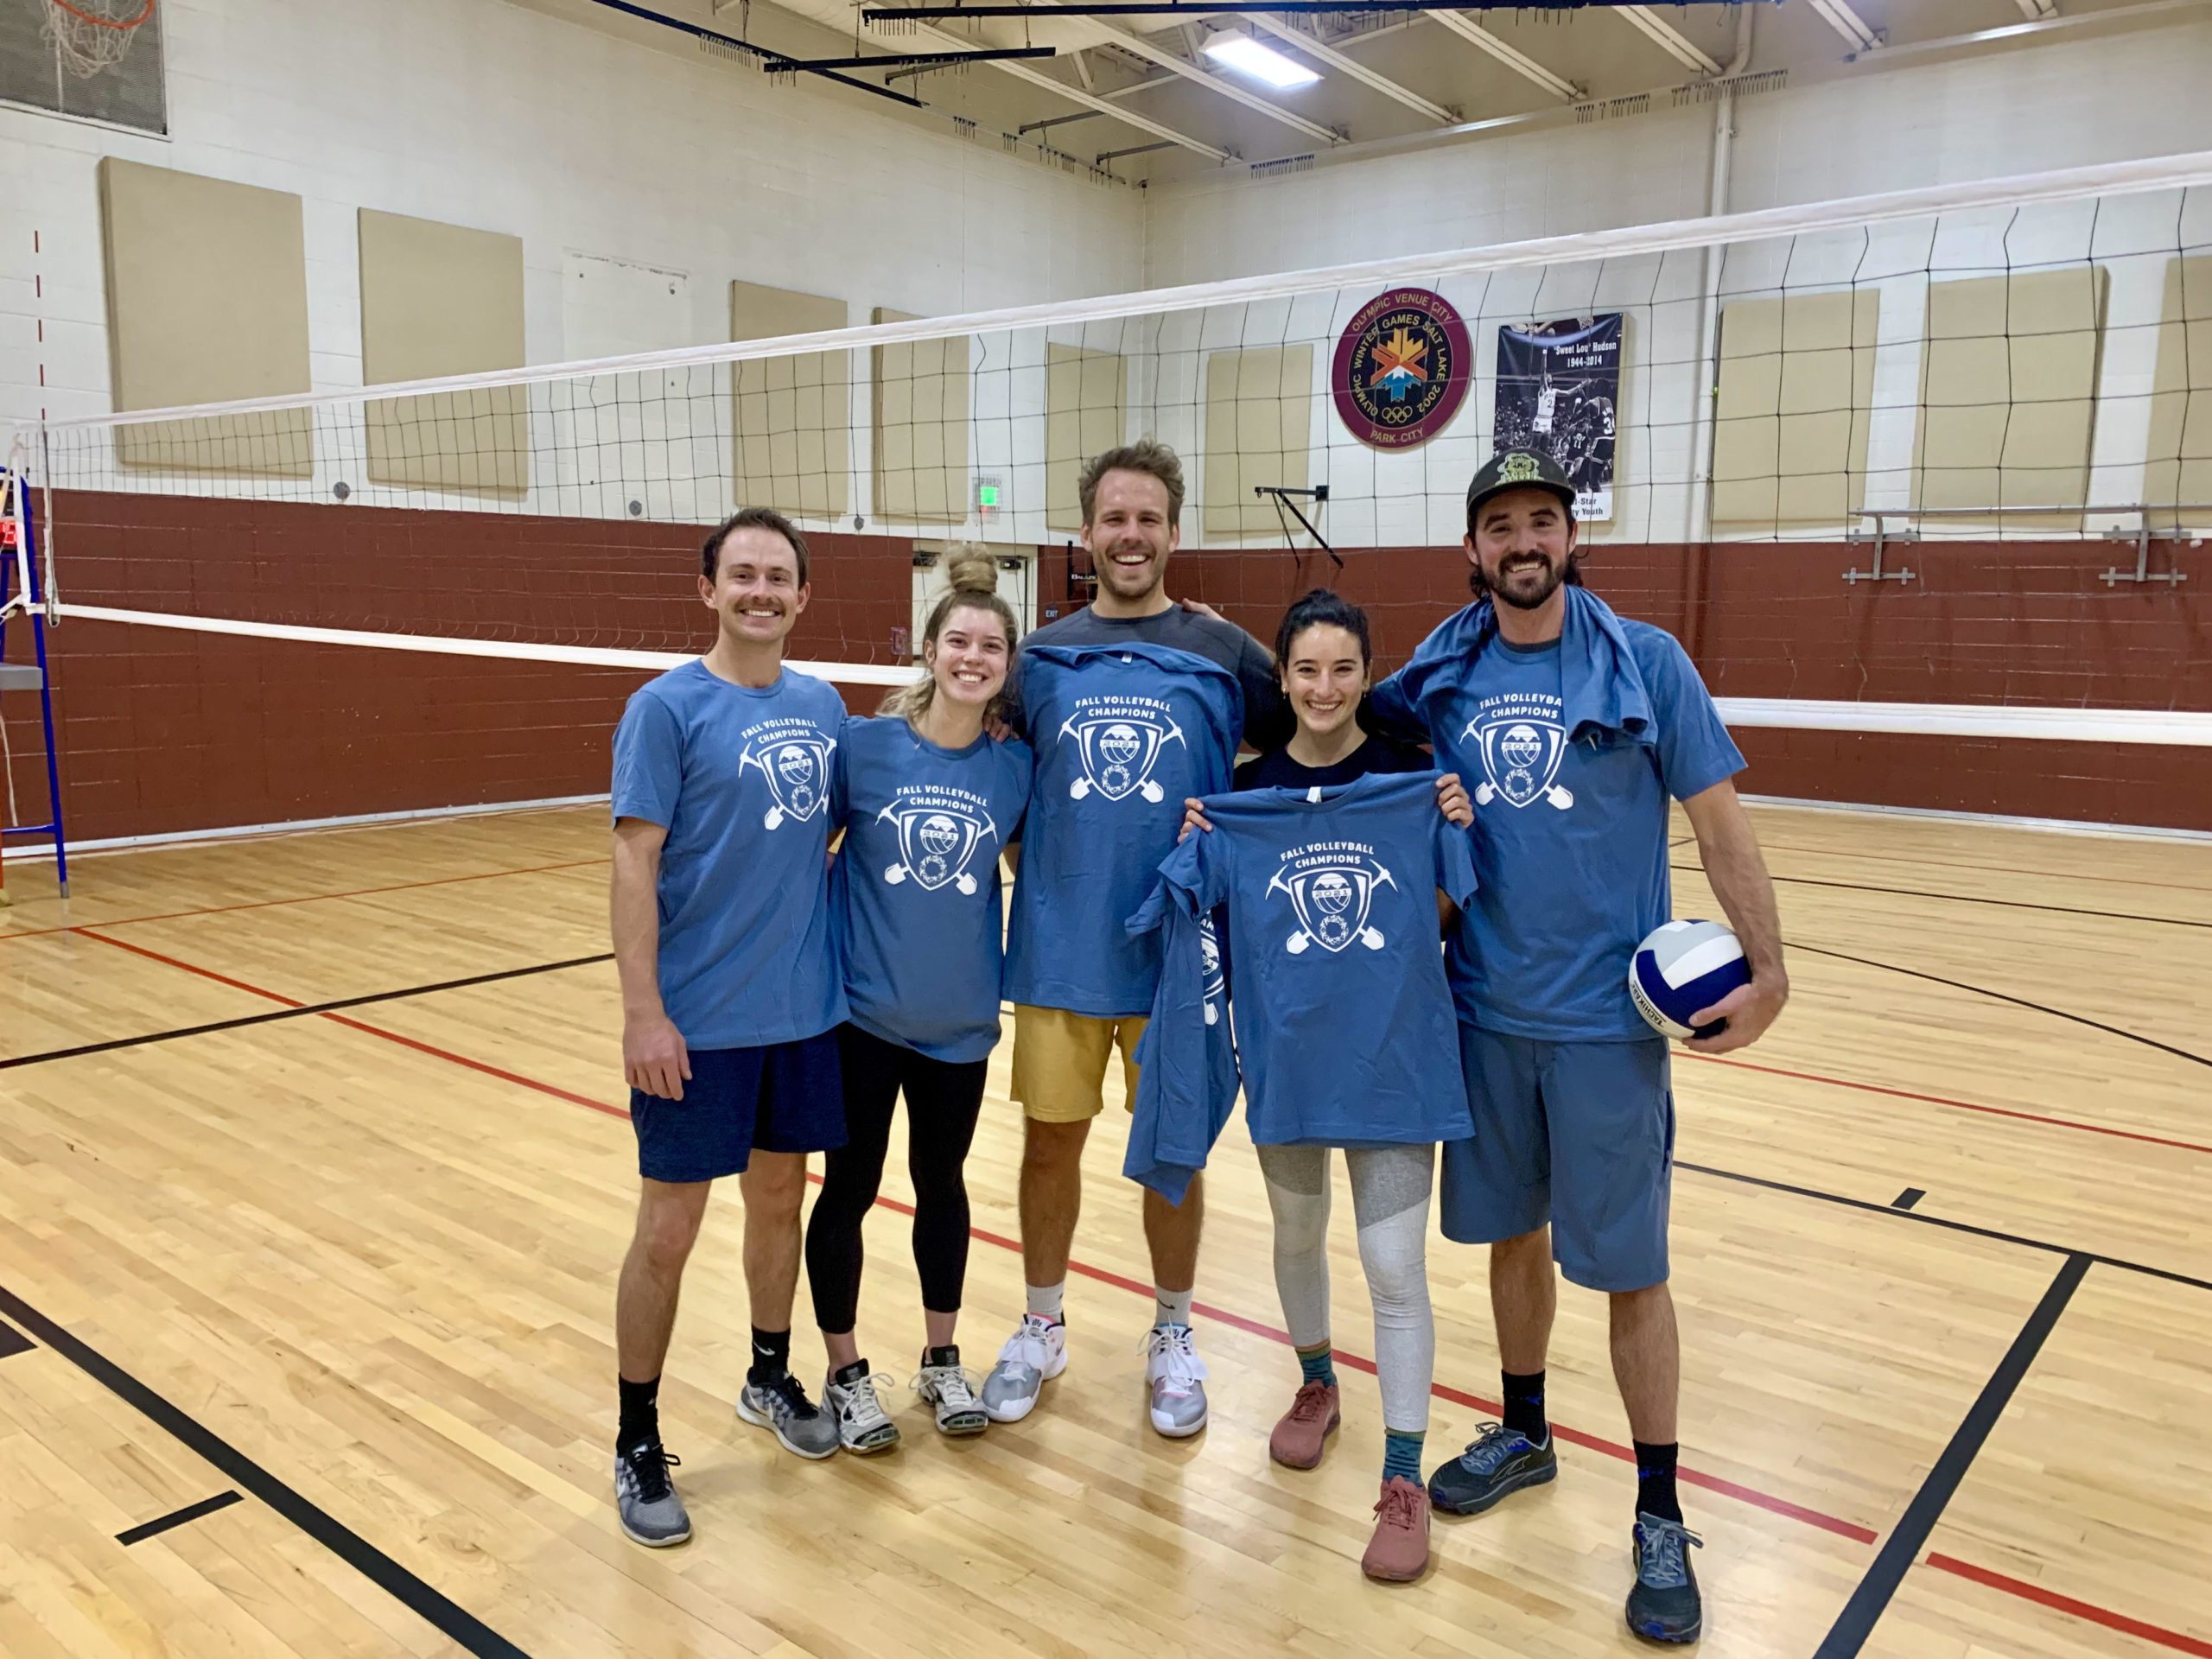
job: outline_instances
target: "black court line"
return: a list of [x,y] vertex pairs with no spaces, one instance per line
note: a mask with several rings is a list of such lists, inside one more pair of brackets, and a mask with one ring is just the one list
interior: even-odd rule
[[[1990,897],[1771,874],[1774,882],[1873,893],[1882,893],[2110,919],[2212,930],[2212,921],[2124,912],[2005,899]],[[1701,874],[1701,866],[1670,864],[1671,871]]]
[[30,1351],[35,1345],[18,1331],[3,1321],[0,1321],[0,1359]]
[[1,1286],[0,1311],[227,1477],[479,1659],[530,1659],[526,1653],[178,1408]]
[[116,1541],[126,1548],[223,1510],[243,1501],[239,1492],[230,1491],[181,1509],[117,1535]]
[[2212,1058],[2102,1022],[2001,992],[1918,970],[1828,949],[1785,941],[1786,949],[1839,959],[1949,987],[2083,1026],[2211,1068]]
[[2093,1262],[2090,1257],[2077,1253],[2069,1255],[1888,1537],[1815,1655],[1815,1659],[1856,1659],[1929,1539],[1933,1529]]
[[2096,1252],[2077,1250],[2071,1246],[1942,1217],[1916,1209],[1904,1210],[1891,1205],[1677,1159],[1673,1167],[1724,1180],[1905,1220],[1994,1242],[2063,1256],[2079,1255],[2096,1264],[2212,1293],[2212,1280]]
[[0,1071],[257,1026],[605,963],[613,959],[609,952],[298,1007],[1,1059]]
[[1891,1204],[1891,1209],[1910,1212],[1925,1195],[1924,1190],[1915,1187],[1907,1187]]

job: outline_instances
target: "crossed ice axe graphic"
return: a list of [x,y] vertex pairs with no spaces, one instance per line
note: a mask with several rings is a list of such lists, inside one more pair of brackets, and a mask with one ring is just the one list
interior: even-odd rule
[[[1554,784],[1547,786],[1541,791],[1541,797],[1555,809],[1562,811],[1571,809],[1574,801],[1573,792],[1564,785]],[[1473,798],[1477,805],[1486,805],[1503,792],[1490,782],[1484,781],[1477,786]]]
[[[1293,956],[1302,955],[1318,939],[1306,920],[1305,909],[1297,894],[1278,872],[1269,883],[1269,893],[1280,886],[1291,898],[1302,925],[1292,932],[1285,941],[1286,950]],[[1370,950],[1382,950],[1388,943],[1378,927],[1367,926],[1360,929],[1357,938]],[[1377,867],[1372,875],[1370,890],[1387,885],[1395,888],[1395,880],[1388,870]]]

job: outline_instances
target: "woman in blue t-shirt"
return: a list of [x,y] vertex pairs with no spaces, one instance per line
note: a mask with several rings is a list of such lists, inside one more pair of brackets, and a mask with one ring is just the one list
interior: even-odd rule
[[863,1454],[889,1449],[899,1438],[855,1338],[864,1218],[878,1192],[895,1105],[903,1091],[909,1116],[908,1163],[915,1195],[912,1245],[923,1294],[927,1342],[915,1385],[947,1434],[976,1434],[988,1424],[953,1340],[968,1255],[969,1207],[963,1172],[980,1112],[988,1057],[998,1041],[1001,959],[1001,853],[1016,840],[1030,790],[1033,759],[1025,742],[991,737],[1019,629],[1012,609],[995,593],[995,563],[978,550],[950,561],[950,589],[930,613],[922,639],[925,677],[887,697],[876,719],[849,721],[844,729],[842,838],[831,881],[851,1019],[838,1030],[848,1140],[830,1155],[805,1241],[809,1280],[831,1369],[825,1400],[846,1449]]
[[[1357,1244],[1374,1309],[1376,1370],[1382,1398],[1385,1452],[1377,1527],[1362,1563],[1370,1576],[1393,1581],[1416,1578],[1427,1565],[1429,1506],[1420,1466],[1434,1357],[1434,1329],[1426,1275],[1426,1250],[1435,1154],[1433,1145],[1375,1145],[1344,1148],[1357,1224]],[[1275,658],[1297,728],[1286,745],[1240,765],[1234,774],[1236,789],[1338,787],[1369,773],[1426,771],[1433,765],[1427,754],[1365,731],[1357,718],[1371,679],[1371,642],[1365,612],[1327,589],[1315,589],[1291,606],[1278,631]],[[1256,1146],[1274,1221],[1274,1265],[1279,1295],[1303,1376],[1294,1402],[1270,1436],[1270,1456],[1287,1467],[1314,1468],[1341,1417],[1332,1346],[1326,1239],[1331,1205],[1331,1147]],[[1440,788],[1440,806],[1456,823],[1471,823],[1472,809],[1455,778]],[[1189,828],[1208,827],[1194,802],[1188,804]]]

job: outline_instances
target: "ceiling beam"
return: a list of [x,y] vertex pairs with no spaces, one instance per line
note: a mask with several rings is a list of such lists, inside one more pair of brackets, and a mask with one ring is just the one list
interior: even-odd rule
[[1337,48],[1274,18],[1262,14],[1252,20],[1258,27],[1287,42],[1304,54],[1415,111],[1439,125],[1451,124],[1457,118],[1452,111],[1354,59]]
[[[1152,61],[1172,73],[1290,127],[1320,143],[1334,144],[1342,136],[1331,128],[1292,111],[1253,92],[1186,60],[1165,45],[1132,31],[1091,18],[1083,18],[1084,25],[1106,41]],[[1042,0],[1032,10],[1046,16],[1059,10],[1058,0]]]
[[2058,6],[2056,0],[2017,0],[2019,10],[2028,21],[2040,21],[2058,16]]
[[1811,8],[1856,51],[1869,50],[1882,44],[1882,37],[1859,16],[1846,0],[1808,0]]
[[[1694,73],[1705,75],[1719,75],[1722,66],[1658,15],[1650,5],[1631,4],[1617,8],[1617,15],[1654,41],[1677,61]],[[2031,3],[2033,0],[2023,0],[2023,3]]]
[[1582,97],[1582,89],[1549,70],[1455,10],[1436,10],[1429,13],[1435,22],[1474,45],[1564,102],[1573,102]]
[[[1080,87],[1071,86],[1017,60],[996,60],[991,66],[1001,72],[1046,90],[1067,100],[1114,118],[1128,124],[1220,162],[1232,159],[1230,152],[1135,111],[1125,109]],[[973,50],[976,43],[927,23],[913,25],[915,35],[906,37],[929,40],[958,50]]]

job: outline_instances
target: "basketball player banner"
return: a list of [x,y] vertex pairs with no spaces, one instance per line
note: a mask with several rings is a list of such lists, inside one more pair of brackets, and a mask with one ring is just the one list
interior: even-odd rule
[[1576,518],[1584,521],[1611,518],[1624,320],[1621,313],[1499,327],[1494,411],[1495,445],[1499,452],[1517,448],[1543,450],[1558,461],[1577,491]]

